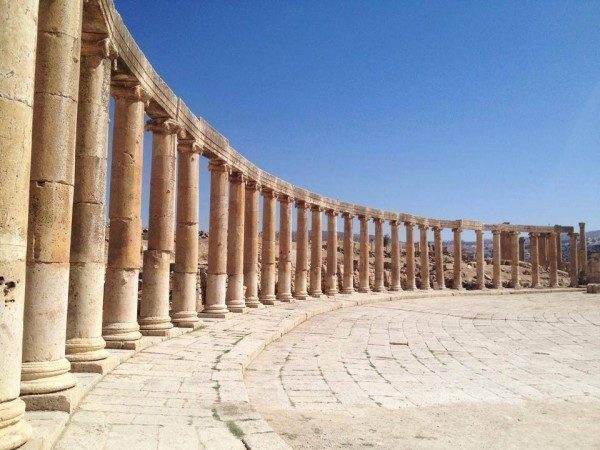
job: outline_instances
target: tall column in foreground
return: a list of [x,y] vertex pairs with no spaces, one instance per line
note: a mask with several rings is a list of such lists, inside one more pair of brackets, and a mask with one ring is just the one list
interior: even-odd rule
[[443,251],[442,234],[442,230],[440,226],[434,226],[434,241],[435,263],[437,289],[441,290],[445,289],[445,277],[444,270]]
[[458,227],[452,229],[453,233],[454,258],[453,273],[453,289],[459,290],[463,289],[462,284],[461,261],[462,263],[462,246],[461,235],[462,229]]
[[258,251],[259,229],[259,195],[260,187],[256,181],[247,181],[245,189],[245,209],[244,242],[244,283],[246,287],[246,294],[245,303],[247,307],[254,308],[262,308],[264,305],[259,301],[258,292]]
[[227,309],[232,312],[237,313],[243,313],[245,310],[243,270],[244,245],[245,235],[244,225],[245,217],[245,176],[240,172],[233,172],[230,177],[230,193],[228,215],[227,261],[227,271],[228,279],[227,283],[226,300]]
[[75,168],[75,181],[70,258],[69,293],[67,324],[66,358],[72,363],[77,362],[74,369],[84,369],[79,363],[104,360],[108,355],[102,335],[102,318],[105,269],[105,229],[106,217],[105,210],[110,84],[111,62],[117,55],[109,39],[100,40],[83,40],[81,58]]
[[548,246],[549,268],[549,278],[550,288],[556,288],[558,279],[557,266],[557,259],[556,255],[557,251],[556,244],[556,237],[554,232],[548,233]]
[[521,261],[525,261],[525,237],[519,237],[518,241],[519,259]]
[[492,229],[493,239],[493,279],[492,284],[494,289],[499,289],[502,287],[501,276],[501,264],[502,260],[501,249],[501,231],[497,229]]
[[407,277],[407,290],[411,291],[415,289],[416,284],[415,279],[415,264],[414,245],[414,241],[413,232],[414,222],[410,221],[405,221],[406,235],[406,257],[407,271],[406,270]]
[[579,235],[579,256],[578,265],[579,271],[581,275],[586,276],[587,274],[587,265],[588,261],[587,250],[587,242],[585,228],[585,223],[580,221],[579,226],[580,230]]
[[291,264],[292,220],[291,205],[293,200],[288,196],[280,196],[280,218],[279,241],[279,256],[278,279],[277,284],[278,286],[277,299],[284,302],[289,302],[292,300],[291,285]]
[[515,231],[511,231],[509,234],[510,238],[511,248],[511,287],[515,289],[520,289],[519,272],[519,250],[518,252],[519,244],[519,233]]
[[[70,372],[70,363],[65,357],[71,237],[77,113],[81,47],[82,2],[62,0],[41,0],[39,10],[37,51],[32,135],[33,139],[30,178],[27,265],[24,317],[23,346],[23,362],[21,374],[21,394],[45,394],[59,391],[75,386],[76,380]],[[14,67],[6,67],[2,48],[2,78],[9,78]],[[4,209],[3,215],[12,213]]]
[[554,226],[555,231],[556,249],[557,269],[562,270],[563,263],[562,258],[562,245],[561,238],[562,228],[559,224]]
[[197,285],[198,279],[198,235],[199,205],[199,184],[200,156],[203,151],[194,139],[178,139],[177,206],[175,256],[175,266],[173,284],[173,300],[171,316],[174,324],[179,327],[194,328],[199,321]]
[[402,289],[400,279],[400,252],[399,229],[399,222],[395,220],[390,221],[391,233],[391,285],[389,289],[391,291],[401,291]]
[[532,281],[531,288],[540,288],[539,279],[539,233],[532,232],[529,233],[530,239],[531,266],[532,276]]
[[485,266],[484,249],[484,238],[482,229],[478,229],[476,232],[476,253],[477,275],[477,289],[481,290],[485,289],[484,266]]
[[359,218],[360,222],[359,249],[359,292],[366,293],[370,291],[369,280],[369,234],[368,227],[369,217],[361,215]]
[[312,209],[311,249],[310,287],[310,295],[314,297],[320,297],[322,294],[322,282],[321,284],[322,272],[321,268],[322,260],[322,207],[313,204]]
[[212,159],[209,164],[209,169],[211,178],[208,250],[208,261],[205,306],[201,316],[209,318],[225,318],[229,312],[226,305],[227,263],[228,204],[228,197],[229,185],[228,181],[230,168],[223,160]]
[[275,293],[275,243],[276,233],[275,229],[276,225],[276,193],[270,189],[264,189],[262,193],[263,197],[263,215],[261,267],[261,281],[260,302],[266,305],[274,305],[276,300]]
[[297,215],[297,230],[296,241],[297,245],[294,294],[295,298],[303,300],[308,297],[307,287],[308,273],[308,234],[307,211],[308,205],[303,201],[296,201]]
[[338,294],[337,260],[337,212],[329,209],[326,214],[328,218],[327,257],[327,289],[326,294],[330,296]]
[[175,194],[175,180],[177,137],[180,127],[175,121],[169,118],[158,118],[149,120],[145,130],[153,132],[149,212],[148,241],[148,248],[144,253],[142,279],[142,295],[140,303],[140,330],[143,335],[160,336],[169,335],[172,325],[169,313],[170,273],[170,265],[174,250]]
[[420,266],[421,288],[423,290],[430,290],[429,267],[429,252],[427,232],[428,232],[428,225],[425,223],[419,224],[420,236]]
[[354,247],[353,224],[353,220],[354,216],[349,213],[343,213],[344,221],[344,240],[343,244],[344,252],[344,259],[343,263],[344,267],[343,280],[343,285],[342,294],[352,294],[354,291]]
[[569,235],[569,243],[570,263],[569,267],[570,279],[570,287],[578,287],[578,278],[579,274],[578,270],[577,239],[577,233],[571,232]]
[[110,219],[108,255],[104,292],[103,336],[107,343],[107,347],[135,349],[141,337],[137,320],[140,255],[142,245],[141,204],[144,118],[144,112],[147,96],[138,83],[132,82],[113,83],[111,91],[115,99],[111,170],[109,215]]
[[538,249],[540,266],[544,267],[548,267],[548,259],[547,240],[547,236],[545,233],[541,233],[538,238]]
[[29,183],[31,155],[31,135],[32,127],[38,4],[38,0],[25,0],[21,1],[1,0],[0,5],[0,47],[2,51],[1,67],[11,68],[12,76],[0,76],[0,180],[0,201],[4,210],[11,214],[0,214],[0,272],[2,276],[3,308],[0,314],[0,414],[0,443],[7,449],[17,448],[28,440],[31,435],[31,427],[23,419],[25,404],[19,397],[22,354],[23,320],[26,263]]
[[374,218],[375,228],[375,269],[374,286],[373,290],[376,292],[385,292],[384,279],[384,256],[383,233],[383,219],[379,218]]

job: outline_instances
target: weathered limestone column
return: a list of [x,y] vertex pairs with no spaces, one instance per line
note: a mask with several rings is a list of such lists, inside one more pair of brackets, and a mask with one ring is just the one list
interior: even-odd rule
[[294,297],[303,300],[308,298],[307,286],[308,276],[308,234],[307,211],[308,206],[306,202],[300,200],[296,202],[297,218],[297,230],[296,241],[297,247],[296,258],[295,281]]
[[245,189],[245,214],[244,237],[244,284],[246,287],[246,296],[245,303],[248,308],[261,308],[265,306],[259,301],[258,292],[258,252],[259,230],[259,195],[260,187],[256,181],[247,181]]
[[529,232],[530,242],[531,264],[532,277],[532,281],[531,288],[540,288],[539,279],[539,233],[533,232]]
[[86,371],[88,362],[105,360],[108,355],[102,335],[102,319],[105,266],[105,210],[110,84],[111,61],[117,56],[110,40],[88,35],[83,37],[81,59],[75,165],[75,175],[70,260],[69,291],[67,326],[66,357],[74,364],[73,369]]
[[579,271],[583,276],[587,276],[587,267],[588,263],[587,248],[587,242],[585,228],[585,223],[580,221],[579,226],[580,230],[579,235],[579,256],[578,265]]
[[445,276],[444,272],[443,251],[442,235],[442,231],[441,227],[437,225],[433,227],[434,233],[434,251],[437,288],[439,290],[445,289]]
[[501,264],[502,260],[501,249],[501,231],[497,229],[492,229],[493,239],[493,277],[492,284],[494,289],[499,289],[502,287],[501,276]]
[[562,228],[559,224],[554,226],[555,231],[556,247],[556,253],[557,265],[558,269],[562,269],[563,264],[562,259],[562,247],[561,236]]
[[175,191],[176,150],[177,134],[180,129],[179,125],[173,120],[169,118],[155,118],[147,122],[146,130],[153,132],[149,209],[148,247],[143,256],[142,294],[140,305],[140,330],[143,335],[162,336],[168,335],[173,327],[169,313],[170,271],[170,265],[174,250]]
[[570,287],[578,287],[578,279],[579,273],[578,269],[577,240],[577,233],[571,232],[569,235],[569,242],[570,264],[569,270],[570,276]]
[[[46,394],[74,387],[77,381],[70,372],[70,364],[65,355],[69,277],[77,114],[81,47],[82,2],[62,0],[41,0],[39,7],[37,51],[32,136],[29,202],[28,238],[23,341],[23,363],[21,373],[21,394]],[[3,49],[0,63],[6,71],[2,78],[8,78],[16,66],[5,66]],[[28,409],[37,409],[43,405],[32,405],[27,398]],[[16,7],[5,13],[18,12]],[[0,23],[6,23],[6,17],[2,17]],[[3,214],[13,214],[5,209]],[[25,142],[29,137],[22,135]]]
[[543,267],[548,267],[548,261],[547,238],[547,234],[543,233],[539,235],[538,242],[538,249],[540,264]]
[[476,253],[477,275],[477,289],[481,290],[485,289],[484,266],[485,266],[484,251],[484,237],[482,228],[481,229],[476,230]]
[[344,221],[344,240],[343,244],[344,254],[344,259],[343,263],[344,267],[343,280],[343,285],[342,294],[352,294],[354,291],[354,243],[353,222],[354,216],[349,213],[343,213]]
[[261,281],[260,300],[262,304],[269,305],[274,305],[276,300],[275,291],[275,267],[276,263],[275,259],[276,217],[276,193],[270,189],[264,189],[262,193],[263,197],[262,247],[261,262]]
[[209,170],[211,175],[208,250],[208,259],[205,306],[200,316],[208,318],[225,318],[229,312],[226,303],[227,263],[228,206],[228,191],[229,185],[228,181],[230,168],[224,161],[217,159],[212,159],[209,164]]
[[243,313],[246,307],[244,297],[244,281],[243,266],[245,231],[244,229],[245,213],[245,176],[239,172],[233,172],[230,176],[230,192],[228,216],[227,259],[227,271],[228,279],[227,283],[226,300],[227,309],[232,312],[237,313]]
[[501,235],[500,233],[501,239],[501,251],[499,252],[504,260],[510,260],[512,259],[511,252],[511,246],[510,233],[507,231],[501,231]]
[[519,244],[519,233],[515,231],[511,231],[509,234],[512,248],[511,249],[511,287],[515,289],[520,289],[519,272],[519,254],[518,250]]
[[0,46],[3,55],[0,61],[0,73],[12,75],[0,77],[0,181],[0,199],[4,213],[0,214],[0,271],[2,278],[0,285],[3,299],[0,315],[0,401],[0,447],[7,449],[17,448],[28,440],[31,435],[31,428],[23,418],[25,404],[19,397],[22,355],[23,315],[25,292],[29,184],[30,172],[35,63],[38,5],[38,0],[25,0],[17,2],[10,0],[0,0]]
[[337,212],[329,209],[326,213],[328,218],[327,245],[327,289],[326,293],[329,297],[338,294],[337,258]]
[[171,317],[174,324],[179,327],[194,328],[199,322],[197,307],[198,303],[197,283],[198,279],[198,235],[199,205],[199,183],[200,157],[203,149],[192,139],[179,138],[178,143],[177,203],[175,257],[175,264],[173,284],[173,297]]
[[360,222],[359,263],[359,292],[366,293],[370,291],[369,280],[369,234],[368,227],[369,217],[360,215],[359,218]]
[[280,217],[279,240],[279,255],[278,276],[277,287],[278,285],[277,295],[277,299],[283,302],[291,302],[292,298],[291,287],[291,268],[292,220],[291,205],[293,201],[289,196],[280,196]]
[[556,244],[556,237],[554,232],[548,233],[548,246],[549,268],[549,278],[550,288],[556,288],[558,279],[557,266],[557,259],[556,255],[557,251]]
[[109,213],[110,221],[107,267],[105,279],[104,295],[103,336],[107,343],[107,347],[135,349],[139,344],[141,336],[137,320],[140,255],[142,245],[141,206],[144,119],[144,110],[147,99],[146,94],[136,82],[123,81],[117,83],[113,82],[111,92],[115,98],[114,121],[112,151]]
[[461,228],[452,228],[453,234],[454,259],[453,270],[453,289],[459,290],[463,290],[462,283],[462,278],[461,267],[462,255]]
[[309,294],[314,297],[320,297],[322,294],[321,279],[322,275],[321,271],[322,257],[322,208],[314,204],[311,209],[312,213],[311,242],[311,257],[310,280],[310,290]]
[[428,225],[424,223],[425,224],[419,224],[420,236],[420,246],[419,250],[420,254],[420,266],[421,288],[423,290],[430,290],[429,265],[429,256],[428,235],[427,237],[428,229]]
[[518,247],[519,253],[518,251],[520,261],[525,261],[525,237],[519,237],[518,242]]
[[384,256],[383,233],[383,219],[379,218],[374,218],[375,230],[375,261],[374,270],[375,268],[374,286],[373,290],[376,292],[385,292],[384,277]]
[[395,220],[390,221],[391,233],[391,285],[389,288],[390,291],[401,291],[402,289],[400,279],[400,252],[399,229],[399,222]]
[[406,259],[407,269],[406,273],[407,277],[407,290],[411,291],[415,289],[416,285],[415,278],[415,264],[414,245],[414,241],[413,232],[414,222],[410,221],[405,221],[406,235]]

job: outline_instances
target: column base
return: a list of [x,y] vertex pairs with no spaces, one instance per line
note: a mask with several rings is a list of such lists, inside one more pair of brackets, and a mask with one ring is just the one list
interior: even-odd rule
[[426,287],[422,287],[418,290],[425,291],[432,291],[433,289],[432,287],[428,286]]
[[21,374],[21,395],[29,395],[46,394],[60,392],[76,386],[77,381],[70,371],[71,366],[69,361],[65,358],[53,361],[31,362],[23,362]]
[[261,297],[260,296],[259,301],[264,305],[275,305],[277,301],[275,295],[267,295],[269,296]]
[[339,293],[338,289],[328,289],[325,294],[328,296],[334,296],[339,294]]
[[71,362],[71,371],[75,373],[95,373],[103,375],[111,371],[121,363],[120,359],[112,356],[110,356],[104,359],[95,361],[83,361]]
[[84,390],[80,384],[76,384],[75,386],[68,389],[57,392],[41,394],[22,395],[20,398],[25,402],[27,411],[62,411],[71,414],[79,404],[84,394]]
[[252,308],[257,309],[264,308],[264,305],[259,301],[258,297],[252,297],[250,298],[246,298],[246,302],[245,303],[247,308]]
[[23,419],[25,408],[25,404],[19,397],[12,400],[0,403],[0,448],[5,449],[13,449],[19,447],[29,440],[32,434],[31,426]]
[[103,337],[106,343],[106,348],[120,348],[118,347],[112,347],[110,343],[114,341],[121,342],[134,342],[140,340],[142,336],[139,330],[139,326],[137,322],[133,322],[131,323],[114,323],[108,324],[103,327]]
[[341,293],[346,295],[353,294],[355,292],[353,288],[345,288],[343,289],[342,289]]
[[288,303],[293,301],[293,297],[291,293],[282,293],[276,297],[277,300],[281,302],[286,302]]
[[323,294],[322,291],[317,291],[319,292],[309,292],[309,296],[315,298],[322,298]]
[[306,300],[308,297],[308,293],[306,292],[302,292],[294,294],[294,298],[298,300]]
[[368,293],[371,291],[367,288],[361,287],[359,287],[358,292],[361,293]]
[[400,285],[399,285],[395,286],[391,286],[388,290],[394,292],[403,290],[402,289]]
[[200,322],[198,315],[196,311],[182,311],[174,313],[171,317],[171,320],[175,326],[182,328],[195,328],[196,324]]
[[71,363],[76,362],[90,362],[102,360],[108,357],[108,353],[105,349],[106,343],[102,337],[96,337],[94,338],[72,338],[67,340],[65,348],[66,353],[66,357]]
[[386,292],[386,288],[384,286],[378,286],[380,287],[375,287],[374,286],[373,291],[379,293]]
[[169,316],[163,317],[147,317],[139,319],[140,333],[145,336],[168,336],[170,331],[174,327]]
[[199,314],[200,317],[206,319],[225,319],[229,317],[230,313],[227,309],[226,312],[216,312],[204,311]]
[[242,314],[247,312],[247,310],[245,306],[232,306],[228,305],[228,310],[232,313],[240,313]]

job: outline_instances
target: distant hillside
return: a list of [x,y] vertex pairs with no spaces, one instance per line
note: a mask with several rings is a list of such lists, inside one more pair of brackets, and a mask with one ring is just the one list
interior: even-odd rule
[[593,231],[587,231],[586,233],[586,237],[589,239],[600,239],[600,230],[595,230]]

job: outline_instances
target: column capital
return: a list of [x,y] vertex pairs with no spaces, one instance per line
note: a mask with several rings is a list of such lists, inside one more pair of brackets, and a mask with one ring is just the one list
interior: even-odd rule
[[320,212],[324,211],[324,208],[322,206],[314,204],[310,204],[312,205],[310,207],[312,211],[316,211]]
[[337,217],[339,213],[336,210],[332,209],[327,209],[326,211],[326,215],[330,216]]
[[380,217],[373,217],[372,219],[374,223],[383,223],[384,219]]
[[151,97],[151,96],[141,85],[137,80],[131,78],[127,79],[123,79],[113,80],[111,83],[111,95],[118,98],[128,99],[134,101],[142,101],[147,105]]
[[442,228],[440,225],[433,225],[432,227],[433,231],[437,233],[441,232]]
[[229,179],[231,183],[235,183],[237,184],[245,182],[247,178],[245,174],[239,171],[232,171],[230,174]]
[[202,146],[198,142],[198,141],[192,138],[187,139],[178,139],[177,148],[179,153],[194,153],[202,156],[204,150]]
[[295,199],[295,204],[297,209],[308,209],[310,206],[305,200],[297,199]]
[[246,190],[250,190],[259,191],[261,190],[261,185],[255,180],[253,180],[249,179],[246,183],[246,187],[245,185]]
[[452,228],[452,230],[454,233],[458,233],[462,232],[462,228],[460,227],[456,227]]
[[231,166],[224,161],[225,160],[215,158],[210,160],[208,166],[208,170],[212,172],[224,172],[229,173],[231,169]]
[[496,228],[493,228],[491,231],[494,236],[501,234],[501,230]]
[[145,131],[149,131],[156,134],[169,135],[177,134],[182,129],[179,123],[173,119],[169,117],[163,117],[161,118],[153,118],[147,121],[145,127]]
[[268,198],[272,198],[276,199],[278,196],[278,195],[273,189],[264,187],[261,190],[263,197]]
[[356,216],[352,213],[348,212],[342,212],[341,215],[346,219],[352,219]]
[[294,198],[291,196],[287,194],[279,194],[278,197],[280,202],[283,203],[292,203],[294,202]]
[[427,230],[429,227],[428,223],[424,222],[426,223],[420,223],[418,224],[418,228],[421,230]]
[[416,222],[413,220],[405,220],[404,223],[406,227],[410,227],[414,226]]
[[539,237],[540,233],[538,232],[530,232],[529,235],[531,237]]
[[82,32],[81,51],[82,56],[95,56],[101,59],[106,59],[115,60],[118,56],[118,52],[113,41],[106,34],[90,33]]

